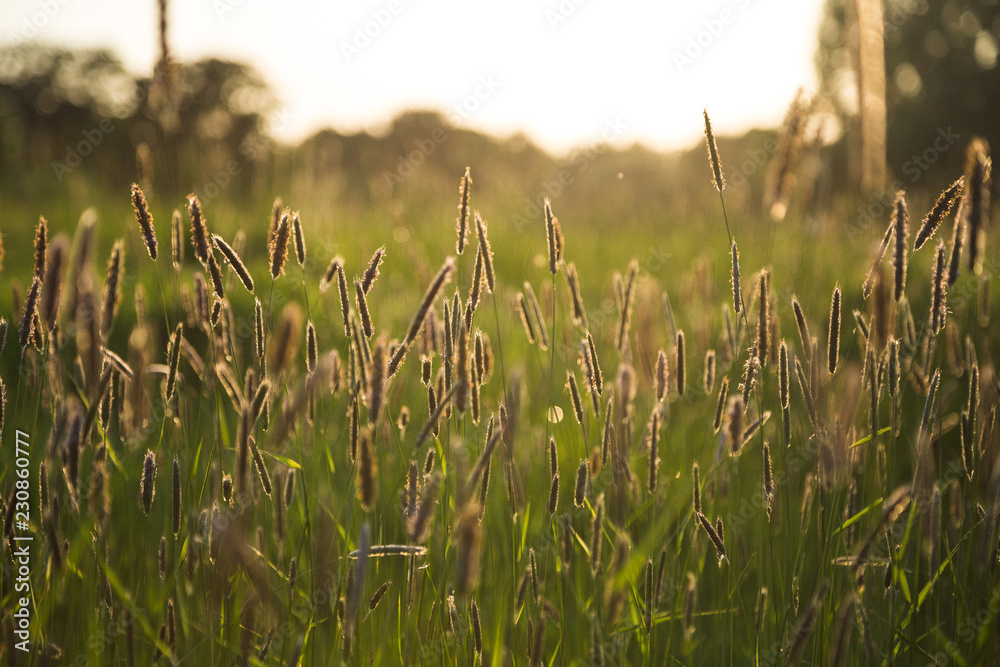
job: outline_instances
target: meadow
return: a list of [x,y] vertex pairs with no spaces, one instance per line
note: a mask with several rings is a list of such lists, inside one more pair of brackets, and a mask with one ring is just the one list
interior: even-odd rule
[[[23,210],[3,229],[2,324],[4,540],[0,653],[8,664],[589,664],[995,664],[1000,646],[1000,452],[994,427],[998,394],[990,281],[999,260],[988,239],[991,185],[989,147],[968,140],[964,173],[947,174],[948,190],[917,189],[876,198],[858,193],[818,214],[786,192],[762,216],[736,204],[724,184],[728,157],[710,137],[695,207],[657,219],[617,219],[610,203],[580,222],[561,214],[575,190],[513,194],[472,165],[443,188],[407,189],[387,205],[348,207],[314,196],[256,190],[250,199],[161,199],[147,186],[102,193],[91,209]],[[29,595],[20,588],[17,536],[30,536]],[[779,190],[792,167],[785,137],[772,157]],[[31,633],[26,653],[17,648],[22,607]]]

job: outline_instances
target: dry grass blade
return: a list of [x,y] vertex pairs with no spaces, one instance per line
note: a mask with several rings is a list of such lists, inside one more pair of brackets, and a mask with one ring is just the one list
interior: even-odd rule
[[879,267],[894,233],[894,224],[890,223],[876,252],[871,266],[862,287],[862,294],[864,299],[867,299],[870,295],[874,286]]
[[362,509],[370,512],[374,507],[376,491],[376,466],[371,441],[373,434],[370,429],[366,428],[361,430],[358,446],[358,456],[357,493]]
[[628,275],[625,284],[621,307],[621,314],[616,341],[616,346],[620,354],[624,350],[625,346],[628,341],[628,335],[630,327],[632,306],[635,280],[638,273],[638,261],[632,260],[629,265]]
[[795,362],[796,373],[803,398],[807,408],[807,413],[814,428],[818,428],[819,424],[810,384],[806,374],[799,360],[796,357]]
[[172,336],[168,353],[168,366],[169,370],[165,387],[165,399],[168,403],[173,396],[175,391],[181,345],[181,338],[183,334],[183,323],[178,323]]
[[233,248],[219,235],[213,235],[213,242],[215,246],[222,254],[244,286],[249,292],[253,293],[254,289],[254,282],[242,260]]
[[523,293],[518,293],[517,298],[517,303],[519,315],[529,343],[535,344],[535,336],[531,313],[524,297]]
[[407,332],[406,337],[393,354],[388,367],[388,376],[392,377],[396,372],[401,364],[406,352],[418,335],[442,288],[449,280],[454,267],[454,258],[448,257],[428,287],[421,302],[410,323]]
[[722,539],[716,529],[702,512],[696,512],[695,516],[703,529],[716,549],[719,560],[728,560]]
[[415,441],[414,449],[419,449],[430,436],[433,429],[435,429],[442,415],[450,404],[456,391],[457,387],[453,385],[447,393],[440,399],[419,433]]
[[[471,492],[478,482],[480,477],[489,464],[491,458],[497,444],[501,438],[501,430],[491,428],[484,449],[476,461],[466,481],[465,485],[466,493]],[[492,426],[493,422],[491,417],[490,423]]]
[[[523,286],[527,304],[531,310],[533,322],[537,327],[540,343],[540,349],[547,350],[549,345],[549,339],[544,317],[541,307],[530,284],[526,281]],[[527,323],[527,314],[524,309],[523,300],[520,303],[521,306],[526,328],[531,328],[531,324]]]

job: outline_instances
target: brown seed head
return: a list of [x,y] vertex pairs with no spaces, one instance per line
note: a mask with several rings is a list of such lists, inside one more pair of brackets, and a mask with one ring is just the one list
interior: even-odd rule
[[898,301],[903,296],[905,287],[907,264],[907,245],[909,234],[909,219],[904,192],[897,191],[894,207],[893,230],[895,237],[895,248],[893,261],[895,280],[895,288],[894,299]]
[[207,264],[210,250],[209,245],[209,235],[203,215],[200,201],[196,195],[190,194],[188,197],[188,213],[191,220],[192,228],[192,240],[195,256],[203,265]]
[[835,372],[838,364],[841,321],[841,290],[838,284],[834,290],[832,298],[830,314],[828,338],[828,369],[831,374]]
[[155,261],[157,258],[157,242],[152,217],[149,212],[147,202],[143,193],[139,186],[133,182],[131,189],[131,197],[137,221],[145,244],[150,257]]
[[480,253],[482,253],[484,270],[487,290],[492,294],[495,288],[495,278],[493,262],[493,255],[487,234],[488,230],[487,224],[482,218],[478,210],[474,212],[474,218],[477,228],[477,233]]
[[34,275],[40,279],[44,279],[46,272],[46,252],[48,243],[47,232],[47,222],[44,217],[40,217],[36,230],[34,241]]
[[213,235],[213,241],[216,248],[218,248],[246,289],[252,293],[254,290],[254,284],[252,278],[242,260],[233,248],[219,235]]
[[292,214],[292,224],[296,256],[297,262],[303,267],[306,259],[306,248],[303,229],[298,210]]
[[913,251],[919,250],[933,235],[944,218],[961,195],[965,181],[964,176],[954,182],[940,195],[932,209],[923,220],[914,241]]
[[175,209],[172,214],[171,223],[171,251],[172,263],[177,270],[183,261],[183,231],[181,213]]
[[270,272],[273,280],[276,280],[284,271],[284,266],[287,259],[287,246],[290,234],[290,215],[286,210],[281,217],[270,244]]
[[460,199],[459,208],[459,214],[456,220],[457,239],[456,246],[456,251],[458,255],[462,254],[467,241],[469,210],[469,202],[471,185],[472,181],[470,173],[470,168],[467,166],[465,170],[465,174],[461,177],[459,187]]
[[140,483],[140,496],[144,513],[148,515],[154,498],[155,492],[156,458],[152,451],[148,450],[143,463],[143,471]]
[[705,133],[710,165],[712,169],[712,184],[720,193],[725,189],[725,180],[723,176],[717,147],[710,119],[706,107],[703,112],[705,123]]
[[[33,336],[37,317],[38,309],[39,294],[41,286],[41,280],[37,275],[33,277],[32,283],[25,298],[20,325],[20,345],[23,350],[30,343]],[[92,344],[97,345],[96,341]]]
[[656,397],[658,402],[662,402],[667,394],[669,378],[668,361],[666,353],[661,348],[658,353],[655,375]]

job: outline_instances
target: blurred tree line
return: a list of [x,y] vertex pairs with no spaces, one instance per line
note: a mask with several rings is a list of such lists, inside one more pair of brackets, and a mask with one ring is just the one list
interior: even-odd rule
[[[123,193],[137,180],[156,197],[179,205],[189,192],[246,206],[248,197],[265,212],[277,194],[293,205],[313,201],[328,219],[352,206],[358,212],[378,203],[403,220],[421,213],[454,217],[450,198],[466,165],[471,165],[482,207],[514,223],[539,216],[542,198],[557,200],[563,219],[626,220],[648,225],[716,209],[706,182],[703,145],[670,156],[600,138],[569,155],[551,157],[522,136],[499,139],[472,131],[435,112],[406,111],[381,131],[347,134],[323,129],[293,148],[274,143],[272,122],[281,117],[280,102],[255,70],[247,65],[215,59],[173,64],[148,76],[135,76],[108,50],[73,51],[24,42],[0,51],[0,194],[31,211],[54,199],[82,208],[108,193]],[[953,179],[962,166],[964,148],[974,134],[1000,145],[1000,73],[997,63],[1000,34],[999,0],[884,0],[888,181],[919,181],[922,188],[933,189]],[[758,215],[774,209],[768,199],[775,163],[784,163],[796,188],[792,201],[802,211],[819,210],[817,202],[856,189],[858,91],[856,14],[859,0],[827,0],[816,58],[820,84],[810,108],[812,121],[796,120],[799,135],[790,141],[774,128],[718,139],[730,186],[727,196],[736,210]],[[840,131],[820,139],[815,117],[835,118]],[[782,151],[791,144],[794,160]]]
[[3,187],[17,192],[44,194],[55,189],[89,184],[121,188],[134,180],[154,181],[159,189],[176,194],[237,160],[251,168],[263,157],[267,142],[263,132],[265,119],[274,107],[274,97],[261,78],[246,65],[212,59],[177,66],[148,78],[131,75],[111,52],[104,50],[74,51],[25,43],[0,51],[0,164],[5,175]]
[[[1000,77],[998,58],[1000,42],[1000,3],[996,0],[883,0],[885,62],[886,148],[889,177],[907,184],[919,182],[925,172],[935,169],[934,186],[954,179],[962,167],[965,147],[974,135],[984,137],[994,149],[1000,147]],[[860,0],[826,0],[816,60],[820,83],[819,94],[832,105],[843,126],[845,139],[839,148],[841,163],[851,174],[857,157],[857,126],[859,99],[858,58],[859,40],[857,18]]]

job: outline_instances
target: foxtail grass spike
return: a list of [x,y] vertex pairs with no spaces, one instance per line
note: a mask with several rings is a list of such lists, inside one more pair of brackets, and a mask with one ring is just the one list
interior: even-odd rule
[[710,165],[712,170],[712,185],[721,193],[725,188],[726,183],[722,173],[721,164],[711,122],[706,107],[703,112],[705,124],[705,133]]
[[365,294],[364,289],[360,281],[355,279],[354,283],[356,295],[356,303],[361,321],[362,331],[367,338],[371,338],[374,332]]
[[20,324],[20,346],[22,350],[28,346],[32,339],[38,311],[39,294],[41,286],[41,281],[38,276],[34,276],[31,285],[25,298],[22,310],[22,316]]
[[474,219],[476,224],[479,249],[482,254],[484,272],[487,289],[491,294],[495,292],[495,277],[493,261],[493,255],[488,238],[488,227],[486,222],[482,218],[478,210],[474,212]]
[[184,245],[182,219],[180,211],[174,210],[172,214],[171,225],[171,255],[172,263],[175,269],[179,269],[183,261],[184,255]]
[[876,252],[874,259],[862,287],[862,294],[864,299],[867,299],[870,295],[874,286],[882,260],[894,233],[894,225],[891,221],[887,228],[879,247]]
[[153,224],[153,219],[148,210],[148,204],[142,191],[138,185],[134,183],[131,186],[131,196],[133,207],[135,211],[136,220],[139,225],[141,234],[149,256],[155,261],[157,258],[157,241]]
[[40,217],[36,230],[34,241],[34,276],[44,281],[46,274],[46,253],[48,245],[48,223],[44,217]]
[[208,263],[208,256],[210,252],[208,230],[203,215],[200,201],[196,195],[190,194],[188,197],[188,211],[192,226],[192,243],[196,259],[204,265]]
[[245,265],[235,250],[219,235],[213,235],[213,241],[216,248],[218,248],[243,285],[249,292],[253,293],[254,289],[254,282]]
[[456,220],[457,241],[456,242],[456,252],[459,256],[463,253],[467,240],[468,229],[469,209],[470,192],[472,181],[469,167],[467,165],[464,175],[461,177],[459,186],[460,202],[458,208],[459,214]]
[[831,305],[828,338],[828,369],[831,375],[836,371],[838,364],[840,340],[841,316],[841,290],[838,284],[834,290]]
[[924,219],[915,237],[913,251],[917,251],[933,236],[943,219],[950,211],[955,202],[961,195],[965,182],[964,175],[954,182],[940,195],[935,204]]
[[895,283],[894,300],[899,301],[904,295],[908,258],[907,253],[907,248],[909,233],[909,217],[903,191],[898,191],[896,195],[894,206],[893,229],[895,240],[895,248],[893,260]]
[[733,239],[731,247],[731,282],[734,310],[737,315],[742,311],[742,301],[740,275],[739,257],[739,253],[736,241]]
[[292,216],[292,228],[297,262],[300,266],[304,266],[306,259],[306,248],[303,229],[299,213],[297,210]]
[[547,237],[549,268],[551,274],[555,275],[558,270],[558,262],[560,258],[560,245],[559,232],[557,228],[558,224],[552,212],[551,205],[549,199],[545,197],[544,204],[544,211]]
[[368,294],[379,275],[380,267],[385,255],[385,247],[383,246],[376,250],[372,257],[366,270],[363,275],[361,283],[365,294]]
[[273,281],[284,273],[284,267],[287,260],[287,249],[290,233],[290,214],[286,211],[282,215],[271,241],[269,249],[270,253],[270,273]]
[[156,458],[152,451],[148,450],[144,459],[142,474],[140,482],[140,498],[144,514],[148,515],[154,498],[155,492]]
[[977,276],[981,273],[983,256],[985,249],[986,232],[989,225],[990,204],[991,159],[989,155],[989,147],[983,139],[977,137],[972,140],[967,150],[966,179],[968,190],[968,204],[966,214],[968,222],[968,269]]

